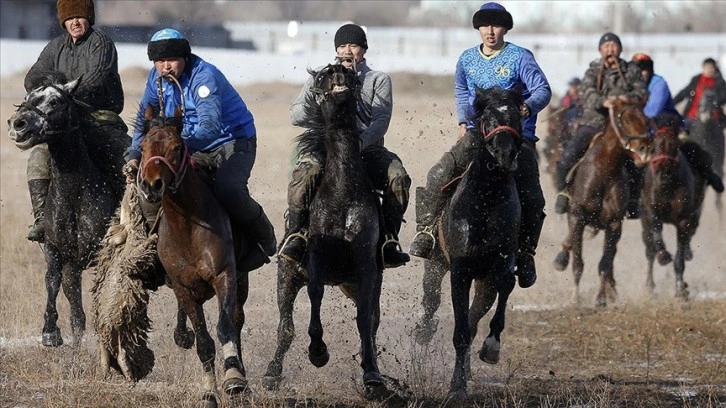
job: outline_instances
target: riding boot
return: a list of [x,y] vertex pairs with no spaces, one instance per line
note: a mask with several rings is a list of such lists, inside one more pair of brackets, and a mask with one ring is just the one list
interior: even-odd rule
[[637,168],[633,162],[629,161],[625,163],[629,178],[628,184],[629,192],[629,200],[626,209],[627,217],[630,219],[638,219],[640,215],[640,198],[642,186],[642,173],[641,169]]
[[712,186],[715,191],[719,193],[723,193],[724,191],[724,185],[722,179],[715,173],[711,171],[709,171],[706,176],[705,179],[707,183],[708,184]]
[[395,268],[404,265],[410,261],[410,257],[407,253],[403,252],[398,239],[398,234],[400,230],[402,222],[401,218],[384,214],[384,223],[385,239],[382,245],[382,252],[384,268]]
[[536,213],[523,209],[522,214],[523,214],[522,221],[519,233],[519,249],[517,254],[515,274],[518,278],[518,283],[521,288],[529,288],[536,282],[537,276],[534,257],[542,229],[545,216],[543,212]]
[[34,218],[34,222],[28,234],[27,239],[33,241],[40,243],[44,243],[45,235],[44,209],[50,183],[50,179],[35,179],[28,181],[28,185]]
[[681,145],[680,150],[684,155],[693,171],[698,175],[704,179],[706,183],[712,186],[716,192],[721,193],[724,191],[724,187],[722,179],[716,174],[713,172],[712,163],[713,160],[709,153],[703,150],[699,145],[694,142],[686,142]]
[[270,263],[269,256],[275,255],[277,245],[273,227],[261,206],[259,206],[259,215],[242,224],[242,229],[255,245],[256,249],[250,251],[237,260],[237,269],[241,271],[255,269],[265,263]]
[[556,201],[555,206],[555,212],[558,214],[562,214],[566,213],[569,209],[569,195],[567,191],[566,192],[567,187],[566,176],[567,178],[568,169],[566,169],[559,163],[557,163],[556,168],[556,185],[558,192]]
[[440,206],[441,197],[441,193],[430,194],[428,190],[424,187],[417,187],[416,194],[416,210],[417,232],[413,239],[409,249],[410,254],[421,258],[430,259],[433,250],[435,246],[436,240],[434,234],[434,222]]
[[278,255],[291,261],[301,263],[306,251],[307,239],[306,231],[309,221],[309,210],[296,210],[289,208],[286,217],[286,227],[285,236],[279,248]]

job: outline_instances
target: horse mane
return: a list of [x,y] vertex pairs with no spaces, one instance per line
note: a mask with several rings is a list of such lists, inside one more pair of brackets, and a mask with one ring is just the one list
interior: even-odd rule
[[[523,104],[523,99],[520,93],[508,90],[498,87],[493,87],[487,89],[477,88],[475,98],[473,103],[474,111],[473,117],[468,118],[473,122],[477,123],[481,121],[487,111],[493,108],[501,106],[507,102],[515,104],[517,108]],[[517,116],[510,118],[514,121],[521,122],[521,115],[518,109],[514,112],[509,112],[508,115]]]
[[[294,139],[298,144],[300,154],[310,154],[320,158],[325,157],[325,122],[321,108],[317,102],[313,93],[308,93],[303,104],[304,114],[300,126],[307,129],[301,134]],[[306,70],[313,78],[320,72],[309,68]]]

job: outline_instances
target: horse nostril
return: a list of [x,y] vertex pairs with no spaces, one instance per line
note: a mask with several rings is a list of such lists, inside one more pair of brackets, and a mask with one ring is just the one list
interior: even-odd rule
[[27,126],[27,122],[23,119],[17,119],[11,123],[9,119],[8,121],[9,125],[13,126],[11,127],[17,130],[25,128]]
[[157,179],[153,184],[153,190],[158,191],[162,191],[163,189],[163,182],[161,179]]

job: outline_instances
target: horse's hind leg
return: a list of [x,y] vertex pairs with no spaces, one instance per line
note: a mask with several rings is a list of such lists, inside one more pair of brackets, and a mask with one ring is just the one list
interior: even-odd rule
[[44,318],[44,325],[42,333],[42,345],[49,347],[57,347],[62,345],[63,341],[60,330],[57,325],[58,314],[56,306],[57,297],[60,290],[61,282],[61,263],[59,258],[54,255],[55,251],[46,244],[46,257],[47,267],[45,279],[47,296],[47,300]]
[[621,236],[622,221],[614,221],[606,228],[605,233],[603,253],[598,268],[600,279],[600,288],[596,298],[596,305],[600,307],[606,306],[608,301],[615,302],[617,295],[613,270],[614,266],[614,260],[617,250],[617,244]]
[[70,307],[70,319],[72,334],[72,346],[79,346],[86,328],[86,316],[83,309],[82,298],[82,270],[69,264],[64,266],[62,276],[62,287],[66,298],[68,299]]
[[278,388],[282,378],[283,362],[285,356],[291,345],[295,334],[295,330],[293,316],[295,300],[300,290],[305,284],[305,278],[298,270],[297,264],[280,257],[278,267],[277,296],[277,301],[279,313],[279,321],[277,331],[277,345],[273,359],[269,363],[263,381],[263,386],[269,390],[274,390]]
[[435,318],[435,314],[441,303],[441,287],[443,278],[447,271],[447,267],[438,259],[424,261],[423,292],[422,304],[424,312],[419,321],[416,325],[414,333],[416,342],[421,345],[428,344],[437,330],[439,320]]

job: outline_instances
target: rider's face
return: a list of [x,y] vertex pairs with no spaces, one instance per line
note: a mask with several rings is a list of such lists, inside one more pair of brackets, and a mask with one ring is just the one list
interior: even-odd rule
[[354,66],[359,64],[363,61],[366,50],[365,48],[359,45],[355,44],[342,44],[336,48],[336,56],[339,57],[344,58],[341,63],[344,66],[348,68],[353,68]]
[[507,29],[504,27],[496,25],[483,25],[485,26],[480,26],[478,30],[483,44],[486,50],[495,51],[500,49],[504,42],[504,36],[507,32]]
[[612,66],[616,65],[619,58],[622,50],[620,46],[616,42],[612,41],[607,41],[600,46],[599,50],[601,57],[607,61]]
[[70,35],[74,43],[80,38],[87,33],[90,27],[90,22],[86,18],[80,17],[76,17],[68,19],[64,22],[64,26],[66,30]]
[[710,78],[714,77],[716,72],[716,69],[714,65],[709,63],[707,63],[703,65],[703,75]]
[[185,66],[185,59],[181,57],[172,57],[153,61],[155,68],[160,75],[171,75],[177,79],[180,77],[184,70]]

